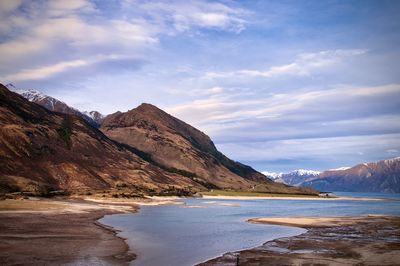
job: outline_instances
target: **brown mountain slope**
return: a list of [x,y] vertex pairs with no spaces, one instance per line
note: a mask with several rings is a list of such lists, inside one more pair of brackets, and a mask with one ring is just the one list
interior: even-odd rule
[[181,188],[191,188],[195,191],[206,188],[186,177],[177,174],[169,173],[149,163],[133,153],[131,148],[123,146],[109,139],[97,129],[92,127],[80,117],[72,115],[54,113],[34,103],[28,101],[16,93],[10,92],[7,88],[0,84],[0,192],[25,190],[30,191],[37,191],[61,189],[74,192],[88,190],[108,189],[112,187],[123,185],[143,192],[166,190],[171,185]]
[[362,192],[379,192],[400,193],[400,157],[391,159],[378,161],[378,162],[363,163],[347,169],[331,170],[324,171],[316,177],[304,181],[300,185],[308,186],[323,191],[339,191]]
[[209,188],[216,188],[240,190],[253,190],[271,192],[294,193],[304,193],[311,192],[298,188],[294,188],[273,182],[260,173],[250,167],[231,160],[218,151],[209,137],[202,132],[150,104],[144,104],[125,113],[118,112],[106,117],[101,126],[101,130],[109,137],[119,142],[124,143],[146,153],[149,159],[161,167],[187,176]]

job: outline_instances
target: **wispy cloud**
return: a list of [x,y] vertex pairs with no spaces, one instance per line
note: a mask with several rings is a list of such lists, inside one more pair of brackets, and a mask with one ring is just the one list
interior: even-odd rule
[[89,1],[85,0],[58,0],[56,1],[49,1],[48,5],[48,9],[49,15],[54,16],[63,16],[67,14],[73,14],[77,12],[77,11],[82,12],[94,12],[95,10],[95,5]]
[[[364,162],[373,161],[382,159],[382,154],[386,154],[386,158],[394,157],[399,153],[386,153],[386,150],[396,150],[400,148],[400,142],[398,141],[400,134],[379,134],[377,135],[349,136],[342,136],[326,138],[291,139],[289,140],[276,140],[257,142],[247,142],[223,143],[218,145],[219,149],[229,154],[232,154],[233,158],[246,162],[251,162],[256,168],[273,171],[289,171],[297,169],[301,166],[303,167],[322,171],[330,168],[336,168],[344,166],[347,162],[349,167]],[[364,160],[365,156],[369,156],[367,161]]]
[[314,90],[281,94],[259,94],[251,96],[246,92],[246,100],[242,91],[233,92],[227,89],[224,93],[170,108],[168,111],[184,120],[204,129],[220,141],[230,141],[248,139],[256,140],[302,138],[321,136],[350,135],[361,134],[372,134],[394,132],[400,128],[398,109],[400,102],[400,84],[371,87],[351,87],[345,86],[322,90]]
[[4,14],[10,13],[14,11],[22,4],[22,0],[4,0],[0,2],[0,11],[3,15]]
[[174,34],[177,32],[186,32],[194,29],[205,28],[233,31],[238,33],[244,30],[247,22],[245,18],[249,13],[249,12],[241,8],[233,7],[220,2],[216,2],[201,0],[185,1],[181,0],[159,1],[125,0],[125,8],[131,8],[133,13],[138,13],[139,12],[151,18],[151,22],[157,24],[162,25],[170,34]]
[[205,78],[221,78],[244,77],[258,77],[269,78],[277,76],[288,75],[306,76],[311,75],[314,70],[322,69],[340,62],[346,59],[346,58],[361,55],[367,53],[367,49],[358,49],[342,50],[332,50],[322,51],[315,53],[310,53],[300,54],[293,62],[283,65],[270,67],[266,70],[256,70],[244,69],[227,72],[208,72],[205,74]]
[[4,76],[0,76],[0,80],[11,80],[15,82],[21,81],[38,80],[45,79],[61,73],[73,70],[79,68],[90,66],[103,65],[106,63],[113,67],[113,63],[120,64],[122,68],[130,69],[124,62],[129,61],[137,64],[140,60],[136,58],[125,56],[127,55],[112,55],[114,54],[104,56],[102,55],[89,58],[82,60],[76,60],[64,61],[60,62],[50,65],[31,69],[23,70],[19,72]]

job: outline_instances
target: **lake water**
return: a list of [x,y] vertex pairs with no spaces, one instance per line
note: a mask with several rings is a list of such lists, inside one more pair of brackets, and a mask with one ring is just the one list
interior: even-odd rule
[[264,217],[315,216],[339,216],[377,214],[400,215],[400,194],[366,193],[334,193],[343,196],[350,196],[384,198],[388,201],[365,201],[343,200],[338,201],[310,200],[217,200],[199,199],[183,199],[184,205],[156,206],[141,207],[140,211],[135,214],[129,214],[113,215],[104,217],[101,222],[122,231],[119,235],[125,238],[132,251],[139,256],[133,261],[131,265],[162,266],[189,266],[212,258],[227,252],[251,248],[262,244],[273,239],[301,234],[306,231],[303,229],[283,226],[250,224],[245,221],[251,218]]

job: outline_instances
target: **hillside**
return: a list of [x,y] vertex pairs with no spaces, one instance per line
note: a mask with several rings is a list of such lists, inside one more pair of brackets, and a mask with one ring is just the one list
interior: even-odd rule
[[217,150],[214,144],[206,134],[150,104],[143,104],[136,108],[124,113],[118,112],[106,117],[101,126],[101,130],[109,137],[119,142],[124,143],[146,153],[153,162],[163,168],[183,174],[210,188],[214,188],[238,190],[253,190],[269,192],[296,193],[304,193],[304,190],[297,190],[272,181],[250,167],[231,160]]

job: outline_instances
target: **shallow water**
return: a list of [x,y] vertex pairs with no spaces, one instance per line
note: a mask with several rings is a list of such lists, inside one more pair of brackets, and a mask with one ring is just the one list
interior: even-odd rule
[[[257,246],[269,240],[277,238],[291,236],[303,233],[304,229],[281,226],[267,225],[258,225],[246,223],[247,219],[259,217],[316,216],[362,215],[373,214],[400,215],[400,200],[378,201],[361,201],[345,200],[341,201],[279,200],[223,200],[187,199],[182,200],[186,205],[160,206],[151,206],[141,207],[139,213],[105,216],[101,222],[123,231],[119,234],[126,238],[131,250],[139,256],[131,265],[162,265],[181,266],[192,265],[220,255],[226,252],[244,249]],[[381,193],[370,195],[363,193],[347,193],[343,196],[375,197],[382,198],[400,199],[400,194],[385,194]]]

